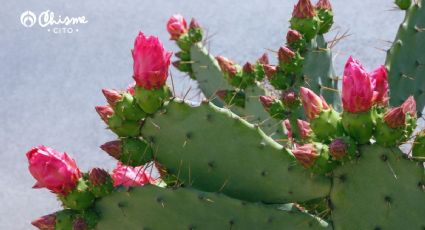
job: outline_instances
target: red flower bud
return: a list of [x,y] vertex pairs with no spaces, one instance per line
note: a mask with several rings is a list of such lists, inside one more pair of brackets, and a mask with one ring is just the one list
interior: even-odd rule
[[409,113],[411,117],[415,117],[417,116],[416,107],[416,102],[413,96],[409,96],[406,100],[401,106],[403,108],[403,112],[406,114]]
[[170,58],[173,52],[167,52],[158,38],[153,36],[145,37],[141,31],[135,40],[134,44],[134,48],[132,52],[134,63],[133,67],[134,73],[133,77],[137,85],[149,90],[153,88],[159,89],[164,85],[168,76],[168,71],[170,63]]
[[198,22],[195,18],[192,18],[189,26],[190,29],[197,29],[201,28],[200,24]]
[[288,43],[291,44],[298,41],[302,39],[302,37],[301,33],[300,33],[296,30],[289,29],[289,30],[286,37]]
[[[298,129],[300,133],[300,138],[304,140],[308,139],[312,133],[312,131],[308,122],[298,119],[297,118],[297,123]],[[285,121],[284,119],[284,124],[287,131],[287,133],[288,139],[292,140],[293,137],[292,130],[290,123],[288,119],[286,119]]]
[[246,73],[253,73],[255,70],[255,65],[252,64],[248,62],[243,66],[243,72]]
[[266,75],[269,80],[272,78],[277,71],[277,67],[273,65],[267,64],[266,64],[262,67],[264,67],[264,70]]
[[101,185],[105,183],[108,177],[110,176],[108,172],[105,170],[98,168],[94,168],[90,170],[89,175],[89,179],[90,183],[94,185],[95,186]]
[[122,96],[120,92],[116,90],[110,89],[102,89],[102,91],[104,95],[107,100],[108,104],[112,106],[115,106],[116,103],[122,99]]
[[298,97],[295,91],[291,90],[287,90],[282,93],[282,101],[284,105],[288,107],[292,107],[298,104]]
[[235,66],[234,62],[222,56],[217,56],[216,59],[218,62],[221,69],[231,77],[235,76],[237,73],[237,68]]
[[122,147],[122,143],[121,140],[114,140],[116,141],[111,141],[104,144],[100,146],[101,149],[108,153],[108,154],[116,159],[120,159],[121,152]]
[[400,107],[402,106],[391,109],[385,113],[384,118],[385,123],[391,128],[398,128],[403,127],[406,123],[406,117],[402,107]]
[[56,214],[50,214],[41,217],[31,222],[32,225],[36,227],[40,230],[55,230],[56,222]]
[[65,195],[73,189],[74,189],[81,175],[81,173],[74,160],[65,153],[59,152],[51,148],[43,146],[33,147],[26,155],[29,163],[29,170],[32,175],[37,181],[33,188],[40,188],[44,187],[55,193]]
[[107,124],[108,124],[108,121],[109,117],[113,115],[114,113],[113,109],[108,105],[103,105],[105,106],[96,106],[95,108],[97,112],[103,121]]
[[260,96],[260,100],[264,108],[267,110],[270,108],[274,101],[274,98],[270,96]]
[[297,55],[292,51],[292,50],[287,47],[281,47],[278,52],[278,58],[280,63],[291,63],[293,58]]
[[302,87],[301,86],[300,91],[301,99],[304,107],[305,113],[308,119],[311,120],[315,119],[323,110],[325,110],[329,109],[329,107],[325,100],[317,95],[312,91],[309,89]]
[[348,146],[343,139],[339,138],[335,139],[334,139],[329,146],[329,150],[331,155],[336,159],[339,159],[345,156],[348,152]]
[[172,40],[176,40],[183,34],[187,32],[187,24],[183,16],[179,14],[177,14],[170,17],[167,23],[167,31],[170,33],[171,37],[170,39]]
[[316,9],[332,10],[332,7],[329,1],[330,0],[319,0],[316,5]]
[[293,17],[302,19],[303,18],[311,18],[315,16],[316,15],[315,10],[310,0],[299,0],[299,1],[294,7],[294,9],[292,15]]
[[257,61],[258,64],[263,64],[261,65],[269,64],[269,61],[267,53],[264,53]]
[[319,154],[313,144],[307,144],[300,146],[296,146],[296,148],[292,150],[292,152],[293,154],[303,167],[308,168],[312,167],[313,166],[316,159],[319,155]]

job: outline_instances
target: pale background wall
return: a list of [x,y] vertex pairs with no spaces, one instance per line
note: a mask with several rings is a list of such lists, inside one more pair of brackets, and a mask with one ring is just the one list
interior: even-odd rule
[[[214,35],[211,44],[211,52],[230,57],[239,62],[257,59],[267,48],[276,49],[283,43],[294,1],[262,0],[232,1],[222,0],[198,1],[194,0],[174,1],[167,0],[139,1],[122,0],[82,1],[15,0],[2,2],[0,9],[0,193],[0,229],[32,229],[29,224],[32,219],[60,208],[59,204],[47,190],[31,190],[34,181],[28,172],[25,154],[32,146],[43,144],[70,153],[84,171],[93,166],[112,168],[115,162],[98,148],[100,144],[113,139],[114,135],[107,131],[93,109],[95,105],[106,103],[100,91],[102,87],[123,88],[131,81],[132,63],[130,52],[134,38],[140,29],[147,34],[157,34],[168,49],[177,50],[174,44],[168,40],[165,24],[171,14],[178,12],[188,17],[193,16]],[[392,0],[364,0],[360,1],[334,0],[335,28],[341,32],[348,30],[352,35],[335,46],[337,74],[341,74],[344,63],[350,53],[359,59],[370,69],[384,62],[385,53],[379,49],[386,49],[393,38],[404,14],[400,11],[393,11]],[[77,26],[79,33],[57,35],[40,28],[25,28],[20,23],[19,17],[24,10],[30,10],[38,14],[46,9],[65,16],[86,16],[89,24]],[[174,70],[174,80],[180,82],[180,92],[187,88],[190,83]]]

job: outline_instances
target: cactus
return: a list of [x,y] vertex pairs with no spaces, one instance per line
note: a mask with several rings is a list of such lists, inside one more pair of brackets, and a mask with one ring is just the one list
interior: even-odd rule
[[[359,62],[350,56],[344,69],[341,98],[335,92],[337,80],[332,68],[331,53],[323,37],[334,21],[329,0],[319,0],[315,8],[309,0],[299,0],[294,10],[286,45],[278,50],[278,66],[270,65],[265,55],[254,64],[247,63],[242,67],[223,57],[213,58],[201,44],[203,32],[198,22],[193,18],[188,27],[182,15],[171,16],[166,28],[181,50],[175,55],[180,59],[172,65],[197,80],[207,99],[196,105],[171,95],[166,82],[171,53],[166,51],[156,37],[138,34],[133,51],[135,85],[126,92],[104,88],[103,93],[109,105],[95,107],[98,115],[119,138],[104,144],[100,147],[119,162],[111,173],[96,167],[87,173],[81,173],[75,161],[66,154],[43,146],[33,148],[27,154],[31,173],[37,181],[35,188],[45,187],[55,193],[64,206],[64,210],[37,219],[31,223],[41,229],[68,229],[79,230],[102,229],[367,229],[421,229],[425,227],[425,172],[423,167],[425,138],[424,130],[412,137],[417,121],[417,108],[422,108],[421,98],[405,95],[399,95],[398,89],[388,84],[387,67],[381,66],[368,73]],[[389,82],[395,82],[394,73],[399,66],[405,68],[403,51],[410,43],[397,49],[397,41],[389,52]],[[275,98],[263,89],[261,82],[265,76],[276,90],[282,90],[281,97]],[[406,20],[419,20],[421,8],[417,1],[408,8]],[[413,139],[412,154],[405,154],[397,147]],[[399,32],[399,38],[410,42],[412,33]],[[397,1],[398,6],[405,8],[408,3]],[[413,84],[421,85],[420,78],[412,80]],[[280,129],[283,123],[286,128],[286,136]],[[285,143],[280,143],[277,137],[285,137]]]

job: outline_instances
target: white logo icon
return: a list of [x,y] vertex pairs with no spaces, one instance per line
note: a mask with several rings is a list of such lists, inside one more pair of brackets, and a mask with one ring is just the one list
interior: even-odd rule
[[21,14],[20,18],[22,25],[28,28],[33,26],[36,22],[36,16],[33,12],[29,11],[26,11]]

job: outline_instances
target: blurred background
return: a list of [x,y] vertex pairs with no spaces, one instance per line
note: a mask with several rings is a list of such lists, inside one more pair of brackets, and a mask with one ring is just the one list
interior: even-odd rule
[[[32,229],[31,220],[59,209],[59,202],[45,189],[31,189],[34,180],[28,172],[25,154],[31,147],[42,144],[69,153],[84,171],[96,166],[111,169],[116,163],[97,146],[116,137],[105,128],[94,109],[95,105],[106,104],[100,89],[107,87],[119,89],[124,88],[132,81],[132,60],[130,52],[135,37],[140,30],[149,35],[157,35],[168,50],[178,51],[177,47],[170,41],[164,25],[171,14],[182,13],[188,21],[195,16],[211,37],[209,44],[211,52],[215,55],[224,55],[240,63],[255,60],[268,49],[275,50],[284,43],[284,39],[295,0],[219,0],[201,1],[197,0],[115,1],[111,0],[95,1],[76,0],[72,1],[24,0],[2,1],[0,9],[0,185],[0,229]],[[347,32],[352,35],[340,41],[333,49],[337,74],[341,75],[344,64],[350,54],[360,60],[369,71],[385,62],[385,51],[389,47],[404,16],[403,12],[395,9],[392,0],[365,0],[359,1],[333,0],[335,18],[334,29],[326,39],[332,40],[336,34]],[[20,19],[22,12],[31,11],[37,15],[46,10],[54,12],[55,16],[85,17],[88,23],[79,25],[69,26],[64,30],[60,27],[53,26],[41,27],[37,24],[32,27],[23,27]],[[174,81],[181,96],[194,83],[172,68]],[[196,96],[197,90],[192,90],[189,97]],[[270,58],[275,57],[269,52]]]

